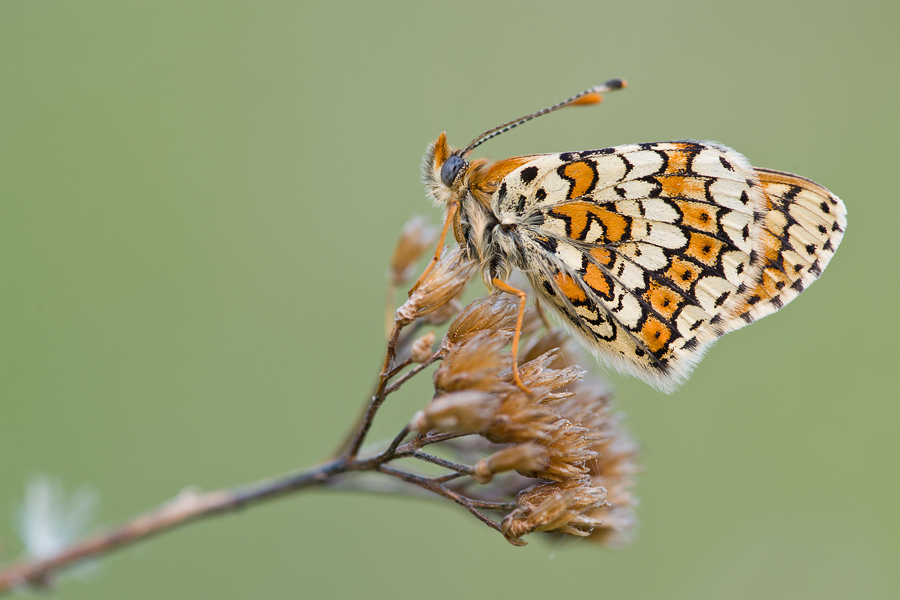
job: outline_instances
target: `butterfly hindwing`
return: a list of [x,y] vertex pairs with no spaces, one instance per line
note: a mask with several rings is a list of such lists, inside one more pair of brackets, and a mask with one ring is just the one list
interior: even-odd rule
[[765,169],[757,169],[757,174],[766,192],[766,205],[758,236],[761,242],[754,257],[758,263],[757,277],[746,285],[747,289],[730,309],[730,315],[725,324],[726,331],[735,330],[776,311],[795,298],[821,274],[840,244],[846,225],[846,210],[841,200],[825,188],[812,181],[793,174]]

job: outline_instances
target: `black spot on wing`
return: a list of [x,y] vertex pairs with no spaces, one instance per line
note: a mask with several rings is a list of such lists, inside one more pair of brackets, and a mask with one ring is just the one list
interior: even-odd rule
[[730,294],[730,293],[731,292],[727,291],[723,293],[716,299],[714,306],[717,307],[721,306],[726,300]]
[[522,214],[524,210],[527,199],[525,195],[520,194],[519,197],[516,208],[516,213]]
[[529,184],[537,177],[538,171],[537,167],[533,166],[523,168],[520,173],[520,177],[523,183]]

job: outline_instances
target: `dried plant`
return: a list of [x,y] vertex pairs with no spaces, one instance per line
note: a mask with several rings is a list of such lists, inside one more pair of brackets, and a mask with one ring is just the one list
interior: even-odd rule
[[[422,494],[453,501],[516,546],[525,545],[524,537],[535,532],[581,536],[612,546],[627,541],[635,525],[633,488],[638,449],[622,426],[622,415],[612,410],[607,383],[587,378],[579,367],[577,349],[534,308],[526,314],[518,374],[528,393],[515,384],[509,351],[519,303],[502,292],[481,298],[460,309],[459,299],[475,268],[459,249],[443,253],[443,259],[432,265],[404,303],[393,313],[383,366],[372,397],[334,459],[302,473],[241,488],[205,493],[190,491],[124,525],[77,542],[50,555],[33,556],[0,570],[0,592],[24,585],[45,585],[59,569],[203,517],[231,511],[263,500],[314,486]],[[376,414],[387,398],[434,365],[434,394],[386,447],[374,453],[361,452]],[[433,236],[421,220],[413,220],[404,229],[389,270],[389,286],[399,285],[411,278],[412,268]],[[382,475],[381,483],[356,476],[363,471]],[[437,327],[451,320],[436,349]]]

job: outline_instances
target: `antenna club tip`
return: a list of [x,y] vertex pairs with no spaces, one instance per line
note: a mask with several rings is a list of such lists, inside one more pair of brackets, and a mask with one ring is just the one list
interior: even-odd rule
[[611,91],[612,90],[625,89],[627,86],[627,81],[623,79],[619,78],[620,79],[613,79],[608,81],[604,85],[609,87]]

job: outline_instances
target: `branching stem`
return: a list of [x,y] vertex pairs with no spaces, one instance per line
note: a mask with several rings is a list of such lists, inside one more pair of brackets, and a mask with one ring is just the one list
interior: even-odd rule
[[[472,472],[472,467],[451,462],[420,451],[422,446],[454,438],[460,434],[418,435],[413,441],[402,444],[411,431],[406,426],[383,452],[367,457],[358,456],[376,414],[387,396],[442,357],[441,351],[436,352],[426,361],[416,366],[390,386],[389,382],[413,362],[409,358],[394,365],[402,327],[396,324],[391,333],[378,382],[367,406],[347,439],[344,450],[337,458],[306,471],[241,487],[204,493],[193,490],[186,490],[173,499],[119,526],[83,539],[53,556],[28,558],[0,568],[0,594],[25,586],[45,587],[57,571],[90,558],[97,557],[203,518],[235,511],[248,506],[307,488],[325,484],[346,473],[370,471],[380,472],[456,502],[493,529],[499,529],[499,524],[486,517],[479,509],[506,510],[506,504],[474,500],[443,485]],[[412,458],[435,464],[453,471],[449,477],[427,478],[386,464],[398,458]],[[340,488],[355,489],[353,483],[342,478]]]

